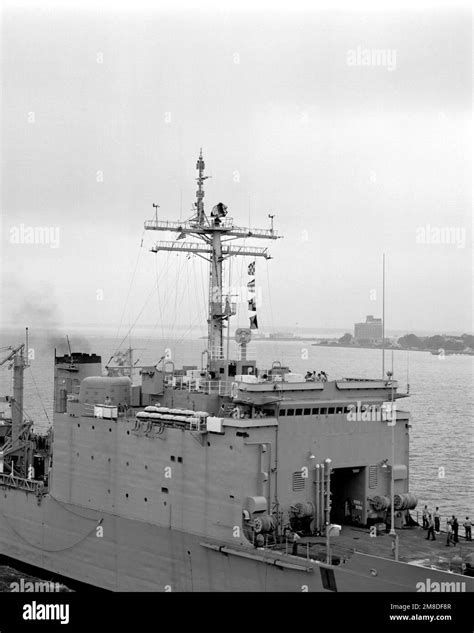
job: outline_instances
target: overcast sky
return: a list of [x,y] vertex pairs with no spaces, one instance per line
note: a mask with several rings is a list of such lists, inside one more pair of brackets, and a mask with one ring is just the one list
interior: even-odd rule
[[[5,3],[2,16],[2,125],[1,210],[2,322],[23,325],[112,325],[138,323],[205,323],[206,263],[198,258],[148,252],[155,239],[175,239],[173,235],[149,232],[143,236],[143,222],[153,217],[152,202],[160,203],[160,219],[188,218],[195,194],[196,158],[202,146],[207,170],[206,209],[223,200],[237,224],[267,228],[269,211],[284,239],[268,244],[275,259],[257,262],[257,283],[262,293],[261,324],[267,331],[279,325],[349,329],[368,314],[381,315],[382,252],[387,258],[387,328],[408,331],[472,331],[471,78],[471,16],[467,5],[446,1],[410,9],[408,4],[385,4],[382,12],[367,2],[352,11],[345,3],[332,10],[313,4],[199,3],[199,11],[186,4],[102,3],[61,5]],[[25,244],[27,227],[52,227],[52,244]],[[234,286],[246,283],[246,262],[232,265]],[[245,305],[235,325],[246,325]],[[383,51],[376,66],[372,50]]]

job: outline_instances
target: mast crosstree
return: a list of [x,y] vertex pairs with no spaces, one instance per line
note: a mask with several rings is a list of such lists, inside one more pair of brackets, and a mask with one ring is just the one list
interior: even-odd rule
[[[156,219],[145,222],[144,229],[149,230],[174,232],[179,233],[177,241],[159,241],[152,247],[151,252],[168,251],[193,253],[209,261],[208,341],[208,369],[212,369],[212,361],[223,360],[223,338],[224,322],[228,317],[223,300],[223,278],[222,269],[224,260],[233,256],[261,257],[271,259],[268,249],[236,244],[228,245],[225,238],[251,238],[273,240],[280,238],[273,227],[273,217],[269,230],[235,226],[232,218],[227,217],[227,207],[222,203],[215,204],[209,216],[204,211],[204,181],[209,177],[204,175],[205,165],[201,149],[196,166],[198,172],[196,198],[193,217],[183,222],[164,221]],[[187,236],[199,238],[199,242],[180,241]]]

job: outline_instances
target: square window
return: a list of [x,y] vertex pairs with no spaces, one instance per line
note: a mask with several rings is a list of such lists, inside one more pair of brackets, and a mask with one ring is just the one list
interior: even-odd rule
[[335,408],[333,407],[329,407],[328,410],[328,414],[334,414],[335,410]]
[[311,415],[311,409],[309,408],[305,408],[304,411],[304,415]]
[[312,414],[315,415],[319,415],[319,408],[313,408],[312,410]]
[[183,462],[183,458],[179,456],[178,457],[177,459],[178,463],[182,463]]
[[286,409],[281,409],[279,412],[279,416],[285,416],[286,414]]
[[327,415],[327,408],[324,407],[320,409],[320,414],[323,415]]
[[344,409],[342,408],[344,407],[337,407],[336,410],[336,414],[342,414]]
[[302,411],[304,410],[301,409],[296,409],[295,411],[295,415],[302,415]]
[[174,462],[175,460],[175,456],[172,455],[171,457],[171,461]]
[[287,409],[287,415],[289,416],[293,416],[294,414],[294,409]]

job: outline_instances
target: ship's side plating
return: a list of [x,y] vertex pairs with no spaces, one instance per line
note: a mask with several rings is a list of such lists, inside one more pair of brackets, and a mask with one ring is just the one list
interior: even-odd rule
[[[59,574],[113,590],[155,590],[156,591],[412,590],[418,580],[426,579],[426,570],[376,557],[375,563],[357,555],[347,565],[329,565],[259,547],[257,550],[246,536],[243,510],[252,511],[248,500],[275,499],[285,522],[288,518],[289,505],[314,501],[311,479],[318,468],[308,466],[309,480],[302,489],[294,490],[294,473],[313,456],[319,459],[330,452],[335,437],[347,436],[342,441],[348,448],[337,452],[334,468],[357,464],[360,469],[374,453],[364,453],[368,433],[388,435],[386,422],[375,420],[363,422],[363,429],[344,420],[345,413],[336,414],[336,407],[323,406],[334,402],[330,396],[337,392],[336,383],[326,383],[311,390],[312,385],[302,383],[299,390],[307,392],[299,415],[288,415],[288,409],[297,409],[299,402],[290,400],[290,392],[298,390],[298,385],[280,383],[280,389],[287,387],[287,400],[279,400],[280,414],[286,407],[285,416],[224,418],[220,432],[167,427],[158,435],[142,433],[135,416],[125,412],[110,419],[93,415],[77,415],[77,407],[91,405],[73,396],[66,400],[69,412],[55,412],[54,470],[49,494],[41,496],[5,487],[1,507],[0,540],[3,553]],[[122,397],[131,389],[125,378],[98,378],[97,399]],[[249,384],[237,383],[234,399],[249,399]],[[162,401],[175,402],[178,390],[163,390]],[[403,457],[407,430],[400,423],[400,453]],[[312,410],[334,408],[334,413],[313,416]],[[388,438],[380,439],[380,455],[386,454]],[[370,394],[373,401],[379,387],[374,384]],[[434,578],[443,574],[430,569],[430,575]],[[406,485],[406,478],[399,481],[400,491]],[[61,363],[57,363],[57,378],[61,374]],[[84,381],[90,387],[90,376]]]

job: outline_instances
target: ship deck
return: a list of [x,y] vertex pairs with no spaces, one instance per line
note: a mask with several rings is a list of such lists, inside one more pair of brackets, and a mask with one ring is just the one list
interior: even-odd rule
[[[451,561],[454,556],[461,556],[464,562],[467,554],[474,554],[474,541],[466,542],[464,536],[459,536],[459,542],[455,545],[446,546],[447,535],[444,531],[436,535],[436,541],[426,540],[427,531],[420,527],[412,527],[396,530],[399,538],[399,561],[426,566],[432,566],[438,569],[449,570]],[[331,553],[333,558],[349,559],[354,551],[382,557],[393,559],[392,546],[392,537],[387,533],[379,534],[375,537],[371,537],[368,529],[344,525],[338,537],[331,537]],[[322,537],[304,537],[299,540],[298,555],[302,557],[326,561],[326,539]],[[291,555],[291,544],[289,544],[288,551]],[[286,549],[285,544],[281,549]]]

